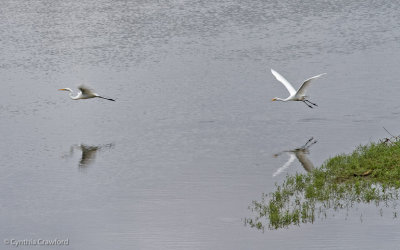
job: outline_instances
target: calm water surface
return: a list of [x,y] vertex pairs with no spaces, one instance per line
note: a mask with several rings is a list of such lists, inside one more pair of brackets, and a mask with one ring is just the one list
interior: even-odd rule
[[[4,0],[0,9],[0,128],[2,139],[0,143],[0,209],[1,239],[69,239],[68,249],[363,249],[395,249],[400,247],[400,227],[390,211],[384,210],[383,217],[375,206],[359,205],[355,210],[335,213],[313,224],[281,230],[261,232],[244,226],[244,218],[253,216],[248,206],[262,194],[274,191],[274,183],[283,181],[286,174],[306,171],[297,159],[282,169],[290,158],[287,153],[273,158],[276,153],[301,147],[311,137],[319,141],[309,148],[308,160],[317,168],[330,156],[351,151],[358,145],[388,136],[383,126],[396,135],[400,133],[398,125],[400,113],[398,69],[400,62],[400,8],[397,1],[300,1],[244,0],[204,1],[200,0],[142,1],[104,0],[96,1]],[[297,87],[306,78],[324,72],[329,74],[315,81],[310,91],[311,99],[320,106],[311,110],[301,103],[277,103],[269,101],[275,96],[286,97],[286,89],[268,72],[271,67],[282,74]],[[116,103],[103,100],[72,101],[57,88],[75,87],[83,83],[91,86],[100,94],[116,99]],[[50,249],[44,246],[22,246],[18,249]],[[3,250],[15,247],[2,245]]]

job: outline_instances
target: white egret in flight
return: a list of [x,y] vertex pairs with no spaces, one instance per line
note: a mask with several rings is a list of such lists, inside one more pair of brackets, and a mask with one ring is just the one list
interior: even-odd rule
[[285,99],[282,99],[277,97],[272,99],[272,101],[285,101],[283,102],[290,101],[301,101],[305,103],[308,107],[313,108],[313,106],[319,106],[316,104],[311,102],[307,99],[306,92],[307,89],[310,84],[311,80],[318,78],[321,76],[327,74],[325,73],[315,76],[314,76],[304,81],[300,88],[296,91],[292,85],[281,75],[277,72],[275,70],[271,69],[272,74],[274,75],[276,79],[282,83],[287,89],[289,92],[290,96]]
[[57,89],[61,91],[66,91],[70,92],[69,94],[70,98],[74,100],[84,99],[97,98],[95,97],[100,98],[112,101],[116,101],[114,99],[106,98],[101,96],[96,93],[95,93],[90,89],[82,85],[77,88],[81,91],[79,92],[78,92],[76,96],[73,96],[73,91],[69,88]]

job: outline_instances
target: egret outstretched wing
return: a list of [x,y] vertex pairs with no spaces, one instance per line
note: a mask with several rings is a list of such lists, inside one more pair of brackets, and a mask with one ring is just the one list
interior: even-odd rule
[[83,95],[90,96],[94,95],[94,92],[89,88],[83,85],[81,85],[77,88],[82,92]]
[[292,96],[296,94],[296,91],[292,85],[281,75],[277,72],[275,70],[271,69],[271,73],[275,76],[275,78],[279,81],[286,87],[290,94],[290,96]]
[[314,76],[304,81],[300,88],[298,90],[296,94],[298,96],[305,96],[307,88],[309,87],[312,80],[320,77],[326,74],[327,73],[322,73],[324,74],[320,74],[316,76]]

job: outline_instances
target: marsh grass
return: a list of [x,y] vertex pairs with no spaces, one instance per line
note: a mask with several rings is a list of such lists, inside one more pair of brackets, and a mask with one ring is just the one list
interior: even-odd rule
[[[321,215],[326,216],[328,210],[351,209],[356,203],[372,203],[376,205],[392,206],[396,210],[396,201],[399,197],[400,177],[400,141],[396,138],[382,140],[377,143],[372,143],[366,146],[360,146],[352,153],[339,155],[327,160],[321,167],[309,173],[287,176],[282,185],[276,185],[276,190],[269,194],[263,194],[261,201],[254,201],[250,207],[255,214],[255,218],[245,218],[245,224],[258,229],[264,230],[266,222],[269,229],[287,228],[291,225],[314,222],[316,217]],[[397,218],[397,211],[392,214]]]

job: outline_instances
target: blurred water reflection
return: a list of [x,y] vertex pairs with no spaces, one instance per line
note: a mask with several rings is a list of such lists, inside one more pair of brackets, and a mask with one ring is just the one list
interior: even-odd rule
[[84,144],[72,145],[70,148],[70,152],[69,157],[73,156],[74,152],[77,150],[81,151],[81,157],[78,166],[83,168],[93,164],[95,160],[97,152],[99,151],[99,152],[106,149],[110,149],[114,147],[114,143],[108,143],[110,144],[96,145],[88,145]]
[[317,142],[312,136],[303,146],[290,150],[286,150],[276,154],[274,154],[274,157],[277,157],[285,153],[290,156],[289,157],[289,158],[285,164],[281,167],[276,170],[273,174],[274,177],[279,175],[280,174],[285,170],[293,163],[296,158],[300,162],[304,169],[308,172],[314,169],[314,166],[310,159],[306,156],[310,153],[309,148]]

